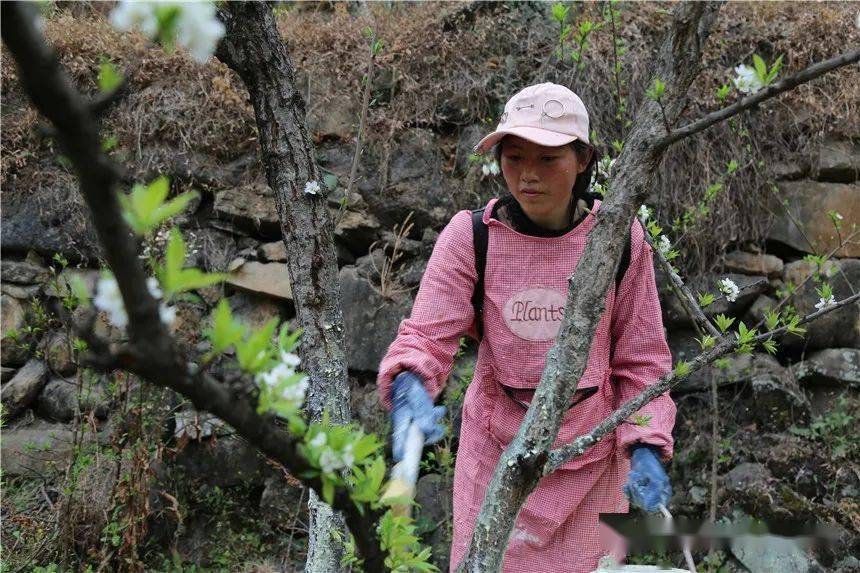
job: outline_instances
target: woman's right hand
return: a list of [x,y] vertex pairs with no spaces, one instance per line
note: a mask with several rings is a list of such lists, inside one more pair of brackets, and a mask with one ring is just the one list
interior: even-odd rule
[[425,445],[434,443],[441,439],[445,432],[445,426],[440,423],[445,414],[445,406],[434,407],[433,402],[426,390],[420,377],[411,371],[404,371],[397,375],[393,381],[391,395],[393,406],[391,414],[393,460],[398,463],[403,457],[406,438],[410,424],[415,421],[423,432]]

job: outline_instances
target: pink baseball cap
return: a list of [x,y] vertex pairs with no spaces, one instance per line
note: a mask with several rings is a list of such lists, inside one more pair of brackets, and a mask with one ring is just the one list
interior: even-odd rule
[[506,135],[514,135],[544,146],[557,147],[579,140],[589,144],[589,120],[587,111],[581,99],[573,92],[564,86],[552,83],[541,83],[524,88],[508,101],[495,131],[483,138],[472,150],[477,153],[484,153]]

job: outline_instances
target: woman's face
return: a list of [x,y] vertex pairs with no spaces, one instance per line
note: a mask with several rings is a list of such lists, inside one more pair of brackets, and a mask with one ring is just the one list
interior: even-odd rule
[[549,229],[560,229],[565,227],[569,219],[568,207],[570,203],[572,189],[577,177],[587,166],[589,157],[581,162],[575,151],[568,145],[557,147],[546,147],[512,135],[507,135],[502,143],[501,169],[509,189],[528,217],[535,223]]

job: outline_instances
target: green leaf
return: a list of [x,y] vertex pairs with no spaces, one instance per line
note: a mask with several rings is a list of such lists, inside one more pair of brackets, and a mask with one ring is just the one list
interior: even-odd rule
[[221,273],[206,273],[196,268],[183,269],[186,251],[185,245],[180,232],[172,227],[165,254],[165,264],[159,271],[159,280],[166,297],[170,297],[179,293],[200,288],[223,282],[230,275]]
[[169,179],[165,176],[160,176],[144,187],[140,187],[141,191],[136,194],[133,193],[132,199],[136,207],[140,213],[148,216],[163,203],[169,193]]
[[176,197],[165,204],[154,209],[152,213],[152,222],[153,228],[157,227],[163,222],[180,213],[186,208],[190,201],[198,196],[197,191],[188,191]]
[[731,88],[729,84],[725,84],[716,90],[716,95],[717,99],[721,102],[725,100],[730,93]]
[[653,82],[646,92],[646,96],[650,99],[654,101],[660,101],[665,91],[665,84],[658,78],[654,78]]
[[212,315],[212,327],[204,332],[204,334],[212,344],[211,355],[215,355],[222,352],[241,340],[245,336],[246,328],[241,322],[235,320],[232,314],[229,304],[225,298],[221,300]]
[[330,505],[332,505],[334,500],[334,483],[329,479],[323,476],[323,497],[326,502]]
[[770,84],[776,76],[781,68],[782,64],[782,60],[783,56],[781,54],[774,62],[771,66],[766,78],[765,84]]
[[715,299],[714,295],[710,293],[697,293],[698,303],[700,308],[705,308],[713,303]]
[[118,72],[113,64],[105,58],[103,57],[100,64],[98,76],[98,81],[99,87],[102,92],[110,92],[117,88],[123,81],[123,76]]
[[767,330],[771,331],[777,328],[779,324],[780,318],[779,312],[769,308],[764,311],[765,323]]
[[723,314],[719,314],[714,318],[720,331],[724,333],[730,328],[733,323],[735,319],[727,317]]
[[72,294],[77,300],[79,305],[90,306],[90,295],[88,287],[83,277],[74,273],[69,280],[69,286]]
[[771,339],[769,339],[763,342],[762,341],[762,346],[768,353],[772,355],[776,354],[777,348],[777,344]]
[[118,140],[115,135],[111,135],[102,140],[101,146],[102,152],[108,153],[114,149],[118,145]]
[[716,340],[713,336],[709,335],[703,335],[701,339],[698,338],[696,339],[700,346],[703,351],[709,350],[711,348],[715,345]]
[[656,239],[662,232],[663,229],[654,221],[652,220],[647,223],[646,227],[652,239]]
[[184,264],[186,249],[185,244],[180,232],[175,228],[171,228],[170,234],[165,253],[165,262],[163,275],[160,279],[161,285],[166,294],[171,294],[179,291],[178,286],[180,281],[180,277]]
[[759,79],[764,83],[767,77],[767,67],[765,63],[761,57],[754,53],[753,57],[753,61],[756,73]]
[[163,222],[181,212],[198,193],[192,191],[184,193],[165,204],[166,199],[169,192],[169,178],[162,176],[145,186],[135,183],[129,195],[119,193],[119,200],[123,210],[123,217],[137,234],[145,235],[159,227]]
[[566,18],[570,8],[561,3],[557,3],[552,6],[552,18],[560,24],[562,24]]
[[786,327],[787,332],[800,336],[806,332],[805,328],[798,326],[800,318],[794,315],[789,321]]
[[705,191],[705,200],[713,200],[716,196],[724,187],[722,182],[718,181],[708,186]]
[[690,373],[691,369],[691,364],[686,361],[681,361],[676,364],[673,373],[675,377],[681,377],[685,376]]
[[261,328],[255,331],[245,340],[235,343],[237,360],[240,367],[247,372],[255,374],[266,368],[274,359],[275,353],[271,340],[279,321],[279,317],[273,317]]
[[745,345],[750,343],[757,333],[756,329],[748,329],[742,320],[738,325],[738,331],[736,335],[738,340],[738,345]]

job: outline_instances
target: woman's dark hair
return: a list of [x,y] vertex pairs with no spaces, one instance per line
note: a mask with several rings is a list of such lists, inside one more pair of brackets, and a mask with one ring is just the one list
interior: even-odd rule
[[[579,159],[585,157],[591,152],[591,158],[587,166],[577,177],[572,190],[572,194],[575,200],[585,197],[588,193],[594,174],[597,163],[601,157],[598,149],[590,145],[579,140],[576,140],[568,144],[574,151]],[[501,168],[501,157],[503,145],[508,136],[506,134],[494,147],[494,155],[497,163]]]

